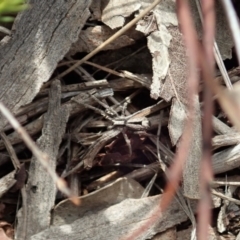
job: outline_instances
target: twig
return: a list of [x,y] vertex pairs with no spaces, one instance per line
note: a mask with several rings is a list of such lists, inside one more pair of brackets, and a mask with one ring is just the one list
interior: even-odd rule
[[160,152],[159,147],[159,140],[161,131],[162,123],[163,115],[163,111],[161,111],[159,115],[159,121],[157,133],[157,156],[162,169],[165,173],[166,169],[166,165],[162,163]]
[[[201,240],[208,238],[208,230],[211,220],[211,194],[209,190],[209,185],[213,178],[213,174],[211,162],[211,153],[212,146],[211,142],[213,129],[212,124],[213,104],[212,95],[213,95],[211,90],[204,81],[204,91],[203,95],[204,99],[203,115],[202,138],[202,155],[200,173],[200,183],[201,196],[198,207],[199,211],[198,218],[198,239]],[[215,63],[214,59],[213,48],[215,40],[214,38],[215,32],[215,21],[214,0],[209,0],[207,1],[202,1],[202,11],[204,19],[203,26],[204,31],[203,40],[203,51],[205,52],[206,58],[205,60],[208,64],[209,68],[209,72],[212,79],[214,78],[214,67]],[[201,9],[200,11],[199,11],[201,16]],[[217,58],[216,54],[214,58]]]
[[218,135],[213,138],[212,140],[212,144],[214,148],[214,149],[219,148],[225,146],[233,145],[238,144],[240,143],[240,134],[238,133],[230,133],[228,134]]
[[215,132],[221,135],[222,134],[226,134],[235,133],[236,131],[232,128],[227,125],[220,120],[214,116],[213,117],[212,119],[213,123],[213,128]]
[[[27,218],[27,207],[26,209],[27,201],[27,196],[26,189],[25,185],[21,187],[22,203],[22,222],[23,230],[20,234],[22,235],[18,236],[19,239],[25,239],[26,237]],[[5,144],[7,150],[11,159],[15,169],[18,170],[21,168],[21,165],[14,150],[5,133],[4,132],[0,132],[1,137]]]
[[[193,25],[189,9],[186,1],[181,1],[177,1],[178,17],[180,23],[181,21],[181,28],[183,33],[186,46],[188,49],[189,75],[187,81],[188,93],[188,117],[186,120],[183,133],[181,139],[175,158],[174,165],[173,163],[168,174],[168,183],[165,190],[165,194],[163,194],[163,199],[159,207],[163,210],[167,208],[177,190],[181,177],[183,170],[184,165],[188,155],[188,151],[191,144],[194,114],[195,106],[194,104],[197,93],[198,83],[198,78],[196,70],[198,63],[197,54],[197,48],[193,41],[191,40],[196,39],[196,35],[193,29]],[[155,211],[158,211],[157,207]]]
[[[92,81],[80,83],[78,84],[74,84],[62,86],[61,91],[64,92],[70,92],[79,91],[88,90],[94,88],[103,87],[109,87],[109,84],[107,80],[105,79],[102,80]],[[49,92],[49,89],[42,89],[37,95],[37,97],[40,97],[47,96]]]
[[233,202],[238,205],[240,205],[240,200],[234,199],[236,198],[229,197],[221,193],[216,191],[217,190],[212,189],[212,194],[214,194],[214,195],[226,200]]
[[[88,65],[92,66],[99,69],[112,74],[120,77],[123,77],[122,74],[105,66],[102,66],[98,64],[87,61],[83,62]],[[66,61],[58,64],[58,67],[65,66],[65,65],[75,63],[75,64],[79,62],[78,60],[69,60],[71,61]]]
[[75,204],[79,204],[79,200],[77,197],[73,196],[70,190],[67,186],[65,181],[58,176],[55,171],[50,168],[48,163],[49,161],[49,156],[41,151],[39,149],[22,126],[21,126],[15,118],[5,106],[1,103],[0,104],[0,110],[5,117],[10,123],[14,129],[18,132],[27,146],[32,152],[33,154],[47,171],[54,181],[59,189],[61,191],[66,195],[71,198],[71,199]]
[[[223,78],[225,83],[228,88],[228,89],[232,89],[232,84],[229,77],[225,66],[222,59],[218,46],[215,39],[214,40],[214,53],[215,59],[221,72]],[[201,9],[200,0],[196,0],[196,2],[197,6],[201,21],[203,24],[203,18]]]
[[146,197],[150,194],[149,193],[153,186],[156,180],[158,173],[159,172],[155,172],[154,176],[152,178],[145,189],[141,197],[142,198]]
[[57,78],[61,78],[69,73],[77,67],[81,65],[83,63],[88,60],[103,49],[104,47],[116,39],[124,33],[133,26],[143,17],[155,7],[159,4],[161,0],[155,0],[150,6],[143,11],[135,18],[127,24],[112,36],[95,49],[68,69],[59,75],[58,76]]
[[227,181],[212,181],[211,186],[217,187],[218,186],[227,186],[225,185],[234,186],[240,186],[240,182],[235,182],[229,181],[231,182]]
[[90,146],[86,152],[86,153],[81,161],[75,166],[70,170],[64,174],[63,175],[64,178],[74,173],[84,166],[86,167],[84,168],[91,168],[93,164],[93,161],[96,155],[105,144],[110,140],[118,135],[121,131],[117,129],[113,129],[103,133],[101,137],[93,144]]
[[[87,77],[86,80],[86,81],[90,81],[90,82],[95,80],[85,69],[80,66],[78,66],[81,72],[83,72],[83,74]],[[108,99],[114,104],[118,104],[118,102],[113,96],[109,96]],[[111,69],[110,70],[111,72]]]
[[7,35],[11,35],[11,30],[7,29],[6,27],[0,26],[0,32],[1,32]]

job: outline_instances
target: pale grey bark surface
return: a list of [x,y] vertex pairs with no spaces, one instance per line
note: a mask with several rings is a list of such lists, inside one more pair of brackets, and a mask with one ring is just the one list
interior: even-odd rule
[[17,182],[15,178],[16,171],[15,170],[11,172],[5,176],[0,179],[0,196],[1,198],[4,194],[5,193]]
[[200,187],[200,173],[202,153],[202,131],[201,116],[200,103],[198,97],[196,97],[195,100],[195,108],[193,122],[193,126],[192,137],[188,157],[185,163],[185,166],[183,172],[183,192],[184,196],[189,198],[192,199],[200,199],[200,192],[201,194]]
[[[17,239],[29,239],[33,235],[49,227],[50,223],[50,212],[54,205],[56,192],[56,186],[49,174],[39,161],[34,157],[33,157],[30,165],[28,182],[26,187],[27,197],[27,208],[26,213],[28,215],[18,218],[19,225],[18,226],[18,235],[26,232],[26,236]],[[59,148],[66,126],[68,120],[69,112],[67,106],[61,106],[61,91],[60,82],[58,81],[52,83],[49,99],[49,105],[48,112],[44,116],[44,123],[42,132],[42,136],[38,139],[37,143],[39,147],[43,152],[47,153],[50,159],[49,163],[49,167],[51,167],[54,171],[56,167],[57,156]],[[22,226],[23,218],[26,218],[26,226]]]
[[[132,239],[139,239],[137,240],[150,239],[158,232],[161,232],[182,222],[187,220],[188,217],[175,199],[164,213],[157,211],[156,208],[161,200],[161,196],[157,196],[139,199],[128,199],[93,214],[91,212],[87,212],[80,218],[72,223],[59,226],[52,226],[44,231],[31,237],[31,240],[45,240],[49,239],[54,240],[69,240],[67,239],[76,240],[90,239],[93,240],[101,240],[105,239],[112,240],[124,239],[130,234],[144,226],[148,223],[150,217],[156,218],[151,225],[148,226],[147,231],[143,231],[138,237],[132,237]],[[193,201],[194,209],[196,205]]]
[[[29,0],[31,7],[18,16],[15,22],[11,37],[5,37],[0,44],[0,101],[4,103],[11,111],[15,112],[19,107],[31,102],[38,92],[43,82],[49,80],[58,63],[70,49],[72,43],[76,41],[82,28],[90,14],[88,8],[92,0],[70,0],[66,1],[62,0]],[[6,122],[1,116],[0,121],[0,127],[2,128]]]

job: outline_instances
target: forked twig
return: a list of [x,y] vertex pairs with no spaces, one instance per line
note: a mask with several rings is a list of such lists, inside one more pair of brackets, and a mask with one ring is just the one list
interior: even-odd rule
[[221,198],[232,202],[238,205],[240,205],[240,200],[234,199],[236,198],[229,197],[213,189],[212,190],[212,194]]

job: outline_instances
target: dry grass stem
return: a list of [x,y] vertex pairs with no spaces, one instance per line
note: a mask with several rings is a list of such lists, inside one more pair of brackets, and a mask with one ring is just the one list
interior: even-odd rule
[[57,175],[55,171],[50,168],[48,164],[49,159],[48,155],[40,151],[36,145],[28,134],[25,130],[18,122],[6,107],[1,103],[0,104],[0,110],[5,117],[9,122],[22,138],[25,143],[32,152],[33,154],[39,161],[42,165],[48,172],[51,177],[56,184],[59,190],[63,192],[66,196],[70,197],[75,204],[79,204],[79,202],[78,198],[72,195],[71,191],[67,186],[65,181]]
[[104,47],[116,39],[124,33],[133,26],[143,17],[159,4],[162,1],[160,0],[155,0],[150,6],[143,11],[135,18],[123,27],[117,32],[104,42],[100,45],[93,51],[80,60],[68,69],[62,73],[58,75],[58,79],[61,78],[66,75],[92,57],[99,52],[104,49]]

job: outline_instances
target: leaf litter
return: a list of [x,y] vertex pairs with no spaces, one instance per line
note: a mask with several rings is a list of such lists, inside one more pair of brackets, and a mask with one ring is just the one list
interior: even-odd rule
[[[201,182],[200,173],[202,153],[202,127],[204,123],[202,115],[203,99],[203,89],[201,81],[194,103],[193,131],[182,178],[176,196],[166,209],[155,211],[162,203],[170,167],[174,160],[175,153],[181,144],[181,139],[188,114],[189,89],[187,83],[189,72],[189,61],[183,35],[180,30],[176,9],[176,0],[163,1],[115,40],[105,45],[107,40],[151,5],[152,1],[146,0],[126,2],[113,0],[93,1],[90,9],[91,15],[81,32],[78,41],[74,43],[56,69],[52,79],[73,65],[76,61],[100,46],[105,46],[93,55],[89,62],[83,62],[69,74],[61,78],[61,82],[54,80],[47,83],[40,89],[33,102],[18,109],[15,116],[37,143],[37,147],[49,155],[49,160],[46,167],[42,166],[26,147],[22,139],[9,124],[5,126],[8,141],[4,141],[4,134],[0,143],[1,155],[8,155],[1,164],[3,168],[1,178],[1,221],[6,221],[9,230],[13,223],[16,239],[184,239],[193,239],[197,227],[195,214],[201,214],[197,207],[201,194]],[[229,180],[238,170],[240,164],[239,145],[239,134],[217,104],[216,111],[212,119],[214,134],[212,140],[212,165],[214,174],[220,177],[224,174],[223,185],[211,184],[213,204],[209,207],[219,215],[213,219],[212,226],[208,225],[209,239],[235,239],[240,229],[238,225],[239,209],[237,205],[239,197],[238,187],[233,188],[230,196],[226,191],[228,184],[238,184],[240,179]],[[221,54],[221,60],[231,59],[232,69],[228,74],[233,85],[239,81],[239,71],[232,57],[233,43],[220,1],[216,1],[216,43]],[[195,0],[190,0],[190,5],[199,40],[203,37],[200,14]],[[24,188],[25,175],[19,171],[20,177],[16,174],[18,167],[14,170],[11,161],[15,160],[8,145],[12,145],[18,159],[27,169],[29,175]],[[70,189],[66,188],[47,173],[53,171],[66,181]],[[2,239],[12,239],[14,235],[1,226]],[[216,73],[215,80],[218,84],[224,85],[224,77]],[[239,90],[236,85],[230,97],[237,99]],[[13,188],[17,185],[21,188],[22,199],[19,203],[19,188]],[[15,213],[14,217],[6,217],[11,211]],[[200,69],[195,69],[196,74],[201,77]],[[69,194],[69,198],[63,192],[64,188]],[[80,203],[75,206],[72,201]],[[148,225],[151,219],[153,224]]]

